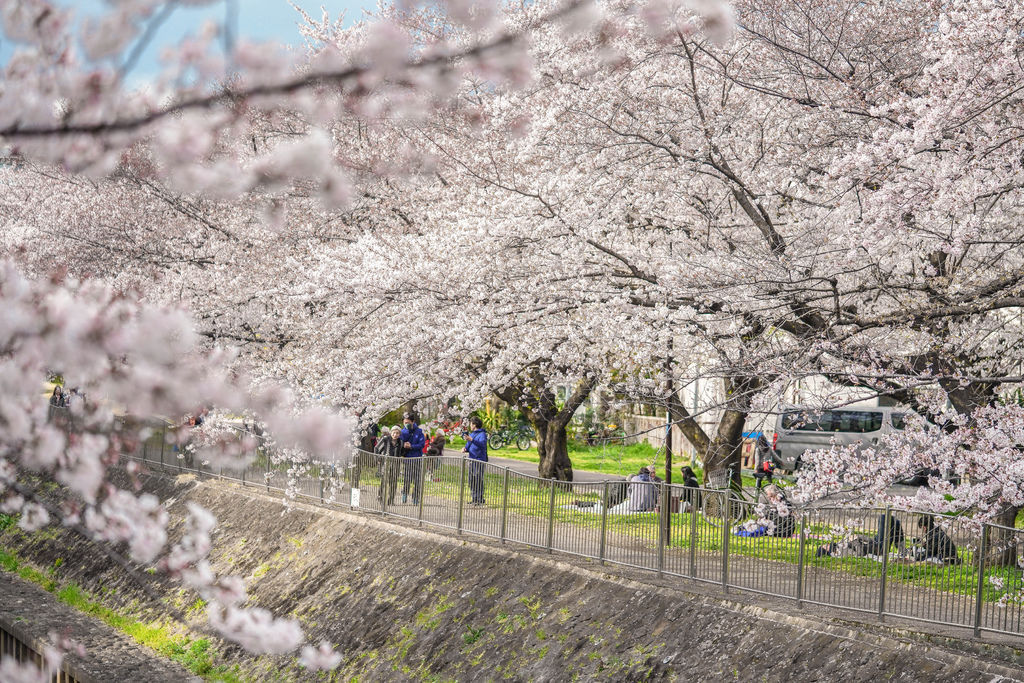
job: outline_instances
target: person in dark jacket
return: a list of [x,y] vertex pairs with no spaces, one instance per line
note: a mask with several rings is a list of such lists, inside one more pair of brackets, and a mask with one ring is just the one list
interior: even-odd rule
[[487,447],[487,434],[483,427],[482,419],[474,415],[470,420],[472,431],[466,438],[466,444],[463,449],[469,460],[469,481],[471,493],[471,500],[470,505],[481,506],[485,505],[484,492],[484,480],[485,464],[488,460]]
[[412,486],[412,504],[418,504],[420,493],[420,472],[422,464],[423,449],[426,441],[424,433],[415,420],[415,414],[405,412],[403,419],[405,427],[401,430],[401,441],[404,448],[404,457],[402,499],[402,503],[408,502],[408,495]]
[[683,501],[689,503],[691,510],[696,510],[699,505],[699,491],[700,485],[695,473],[690,466],[683,466],[681,471],[683,478],[682,484],[685,489],[683,493]]
[[778,537],[791,537],[796,531],[796,522],[793,507],[786,497],[783,491],[777,486],[773,484],[763,489],[768,508],[766,517],[772,524],[771,536]]
[[438,429],[432,438],[426,452],[426,455],[435,457],[439,457],[443,455],[444,448],[446,445],[446,438],[442,430]]
[[758,437],[755,445],[756,455],[756,461],[754,473],[756,488],[760,489],[763,486],[765,481],[772,483],[775,469],[774,452],[766,436],[762,432]]
[[905,537],[901,522],[895,517],[889,514],[888,543],[887,547],[885,540],[886,515],[879,515],[878,530],[873,538],[868,540],[860,555],[882,556],[890,547],[894,546],[899,550],[905,547]]
[[941,526],[935,524],[934,518],[930,515],[926,515],[919,518],[917,522],[917,527],[925,532],[921,547],[914,549],[915,557],[920,560],[937,560],[951,564],[959,564],[959,558],[956,546],[949,536]]
[[878,557],[887,552],[890,547],[896,546],[897,550],[904,548],[905,538],[901,522],[895,517],[891,515],[888,516],[888,545],[886,541],[886,520],[887,516],[884,514],[879,516],[879,520],[876,534],[872,538],[866,539],[861,537],[853,538],[849,542],[839,543],[834,542],[820,546],[816,552],[816,556],[840,556],[846,554],[863,557],[868,556]]
[[402,431],[398,426],[394,426],[390,430],[380,435],[375,446],[375,452],[378,456],[382,456],[381,471],[381,484],[377,494],[382,506],[388,506],[393,505],[396,491],[399,471],[399,460],[402,456],[404,450],[401,439]]
[[54,388],[49,401],[49,417],[52,421],[55,415],[60,415],[64,414],[59,410],[66,405],[62,389],[60,385],[56,385]]

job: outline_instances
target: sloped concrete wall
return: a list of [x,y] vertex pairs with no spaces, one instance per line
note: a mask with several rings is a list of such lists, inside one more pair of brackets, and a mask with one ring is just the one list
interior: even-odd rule
[[[214,511],[220,520],[213,560],[217,570],[244,576],[253,601],[278,613],[298,616],[314,641],[324,638],[338,645],[345,656],[341,680],[505,680],[568,681],[572,680],[957,681],[1024,680],[1012,661],[1020,654],[1003,646],[999,659],[970,644],[960,649],[823,620],[692,593],[683,582],[664,581],[658,587],[605,573],[596,563],[569,564],[541,556],[388,523],[366,516],[299,505],[287,512],[280,500],[221,482],[186,480],[151,479],[146,486],[166,499],[176,515],[190,499]],[[123,573],[80,541],[64,533],[47,539],[7,533],[0,542],[46,567],[62,556],[61,576],[78,581],[111,602],[156,618],[161,613]],[[229,648],[229,659],[255,678],[285,680],[312,678],[288,660],[251,659]],[[169,589],[170,600],[185,608],[195,598]]]

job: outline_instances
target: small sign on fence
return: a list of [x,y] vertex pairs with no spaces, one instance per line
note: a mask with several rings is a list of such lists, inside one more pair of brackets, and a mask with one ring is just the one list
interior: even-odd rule
[[356,488],[351,488],[351,496],[350,503],[353,508],[359,507],[360,503],[360,489]]

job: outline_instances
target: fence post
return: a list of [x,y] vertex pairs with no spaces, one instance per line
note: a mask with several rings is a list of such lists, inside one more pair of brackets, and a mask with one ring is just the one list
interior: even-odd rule
[[321,465],[319,478],[320,500],[321,504],[324,504],[325,500],[325,489],[323,476],[324,476],[323,468]]
[[549,479],[550,489],[550,493],[548,515],[548,528],[546,546],[548,553],[552,553],[553,539],[554,516],[555,494],[555,479]]
[[502,514],[501,519],[500,541],[503,545],[506,539],[509,489],[510,468],[504,467],[503,484]]
[[161,444],[160,461],[161,471],[165,470],[164,469],[164,451],[166,440],[166,426],[163,426],[161,432]]
[[425,495],[425,485],[426,457],[420,457],[419,480],[417,489],[418,495],[418,525],[423,526],[423,511]]
[[977,551],[978,559],[977,565],[978,577],[976,591],[976,599],[973,630],[975,638],[980,638],[983,608],[984,572],[984,556],[986,549],[988,538],[988,525],[983,523],[982,528],[981,540]]
[[464,499],[466,479],[466,469],[467,459],[465,456],[461,459],[460,470],[460,483],[457,519],[457,533],[461,534],[463,523],[463,517]]
[[806,511],[802,511],[801,515],[799,531],[799,542],[796,591],[796,598],[798,607],[802,608],[803,594],[803,584],[805,560],[806,536]]
[[722,539],[722,581],[723,591],[727,593],[728,585],[728,555],[731,530],[729,490],[725,490],[720,493],[722,497],[722,504],[721,508],[723,536]]
[[602,495],[602,507],[600,529],[599,561],[604,565],[606,550],[606,534],[607,524],[608,502],[609,498],[608,491],[609,484],[607,480],[603,482]]
[[689,572],[691,578],[695,578],[696,572],[696,550],[699,539],[698,525],[697,523],[698,517],[697,504],[701,495],[705,495],[702,490],[698,490],[691,495],[690,508],[690,534],[689,541],[690,545]]
[[660,513],[658,517],[658,555],[657,564],[659,576],[663,575],[664,569],[664,556],[665,546],[668,541],[666,532],[668,519],[668,502],[669,498],[668,491],[668,485],[662,481],[660,488]]
[[880,618],[884,620],[887,582],[888,557],[889,555],[891,517],[891,507],[887,506],[885,510],[884,521],[884,527],[882,536],[883,540],[881,577],[879,593],[879,599],[878,614]]
[[270,453],[268,449],[264,448],[264,452],[266,460],[265,484],[267,492],[271,491],[270,490],[271,458]]

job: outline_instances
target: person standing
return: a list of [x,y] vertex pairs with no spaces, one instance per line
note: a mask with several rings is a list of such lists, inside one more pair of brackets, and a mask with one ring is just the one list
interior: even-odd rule
[[54,388],[49,401],[49,417],[52,421],[55,415],[60,415],[63,413],[58,409],[65,407],[66,404],[62,389],[60,385],[56,385]]
[[683,498],[684,502],[689,504],[690,511],[696,511],[699,506],[699,491],[700,485],[695,473],[690,466],[684,466],[681,471],[683,478],[682,484],[684,488]]
[[378,495],[382,507],[393,505],[397,484],[399,468],[399,459],[403,455],[402,430],[396,425],[388,432],[384,432],[377,440],[374,452],[381,457],[381,483]]
[[462,451],[467,454],[469,461],[469,482],[471,494],[471,500],[470,505],[481,506],[485,505],[484,492],[484,480],[485,464],[488,460],[487,449],[487,434],[483,427],[481,417],[473,416],[470,420],[472,431],[467,437],[465,446]]
[[760,432],[755,443],[755,475],[757,489],[761,487],[765,478],[769,483],[773,482],[773,474],[776,466],[775,459],[775,451],[764,432]]
[[419,478],[425,442],[425,435],[415,420],[415,413],[405,413],[403,417],[404,427],[401,432],[401,441],[405,451],[404,455],[405,459],[403,473],[402,503],[407,503],[411,485],[413,489],[412,503],[418,505],[421,492]]
[[425,480],[433,481],[433,471],[439,461],[438,458],[444,455],[444,448],[447,442],[443,429],[438,428],[425,453],[427,457],[424,465],[426,469],[424,476]]
[[[378,441],[381,437],[381,428],[376,421],[369,424],[363,432],[360,438],[359,446],[349,466],[353,469],[353,488],[359,488],[362,470],[364,466],[370,467],[375,461],[371,454],[377,453],[377,447]],[[385,436],[391,437],[386,431]]]

